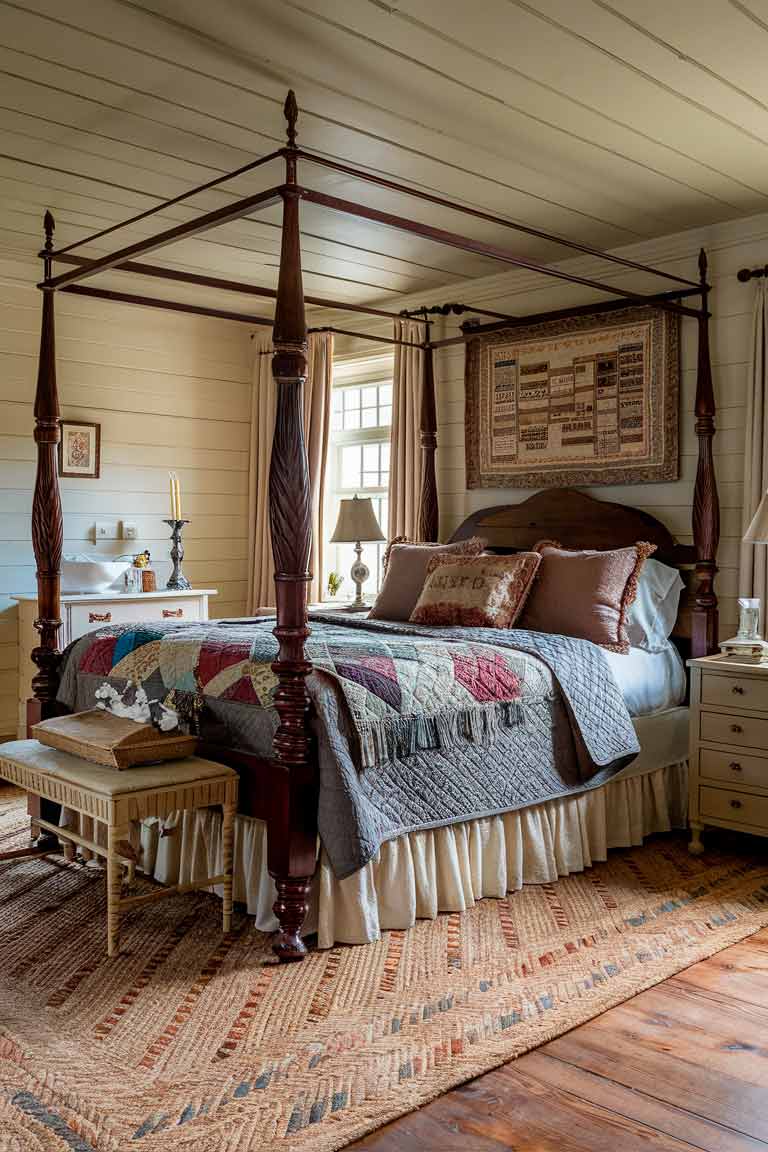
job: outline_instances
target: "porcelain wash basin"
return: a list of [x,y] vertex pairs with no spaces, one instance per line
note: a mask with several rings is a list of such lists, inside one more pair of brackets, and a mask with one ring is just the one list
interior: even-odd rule
[[63,593],[101,593],[107,591],[120,578],[130,565],[131,560],[104,559],[84,556],[63,558],[61,566],[61,589]]

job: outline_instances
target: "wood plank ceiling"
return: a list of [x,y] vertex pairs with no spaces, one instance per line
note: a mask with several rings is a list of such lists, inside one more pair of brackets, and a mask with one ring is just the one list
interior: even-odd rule
[[[768,6],[756,0],[452,0],[185,0],[0,0],[0,245],[13,266],[32,268],[46,206],[55,211],[59,244],[70,243],[272,150],[284,141],[281,106],[288,85],[295,87],[301,109],[299,143],[328,155],[593,246],[609,247],[768,209]],[[495,263],[305,205],[302,215],[306,292],[387,307],[403,294],[424,291],[502,269]],[[280,243],[277,208],[159,252],[152,262],[275,287]],[[562,247],[463,220],[316,168],[301,175],[309,185],[512,246],[523,257],[554,260],[565,255]],[[92,245],[88,254],[104,252],[274,183],[279,169],[271,166]],[[161,288],[110,272],[93,283],[160,294]],[[242,298],[206,295],[206,302],[253,312]],[[172,297],[201,301],[200,291],[172,288]]]

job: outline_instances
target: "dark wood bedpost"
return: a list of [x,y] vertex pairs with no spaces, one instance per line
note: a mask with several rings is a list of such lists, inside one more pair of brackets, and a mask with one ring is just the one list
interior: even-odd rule
[[701,289],[701,314],[698,320],[698,357],[695,408],[695,428],[698,439],[698,463],[694,491],[692,524],[696,557],[692,612],[692,656],[697,657],[717,652],[718,638],[718,602],[714,587],[716,569],[716,557],[720,531],[719,504],[712,447],[715,430],[715,402],[712,378],[709,338],[708,294],[706,253],[702,247],[699,256],[699,274]]
[[[36,567],[38,609],[35,627],[39,634],[39,642],[30,655],[37,669],[32,682],[33,698],[27,701],[27,731],[33,724],[56,715],[60,656],[58,640],[61,623],[60,588],[60,572],[63,543],[63,519],[58,477],[59,409],[56,376],[54,290],[43,285],[42,291],[42,315],[40,349],[34,411],[34,436],[37,452],[36,478],[33,499],[31,531]],[[57,849],[57,841],[51,834],[40,831],[34,820],[40,816],[52,823],[58,823],[59,806],[38,797],[29,796],[28,807],[33,835],[38,832],[35,850],[41,852]],[[44,215],[45,253],[53,251],[54,218],[49,210]],[[51,278],[52,263],[47,254],[44,259],[44,282]]]
[[276,591],[278,658],[273,667],[279,682],[274,698],[280,721],[273,743],[274,773],[268,828],[268,868],[277,886],[277,899],[273,909],[281,926],[272,947],[282,961],[301,960],[307,951],[299,934],[308,909],[307,900],[311,879],[316,867],[317,837],[317,759],[311,732],[306,678],[312,668],[305,655],[305,642],[308,636],[307,603],[311,541],[310,488],[303,425],[303,394],[307,362],[307,335],[302,282],[299,221],[299,193],[296,183],[295,135],[298,112],[294,93],[290,91],[284,109],[288,124],[281,255],[273,338],[276,351],[271,366],[277,387],[276,421],[271,460],[269,498]]
[[435,462],[437,443],[437,427],[434,370],[434,351],[429,341],[424,350],[425,364],[420,416],[420,431],[422,470],[421,497],[418,533],[420,541],[437,542],[439,533],[439,512]]
[[[28,704],[28,724],[55,715],[59,664],[58,637],[60,626],[60,571],[63,542],[63,520],[58,477],[59,409],[56,376],[54,307],[55,292],[44,285],[42,291],[42,319],[40,351],[34,411],[35,424],[34,437],[37,448],[37,463],[32,515],[32,541],[37,570],[38,616],[34,624],[39,633],[39,644],[30,655],[38,670],[32,682],[34,697]],[[54,218],[48,210],[44,216],[45,252],[52,252],[53,246]],[[45,281],[51,278],[51,260],[45,257]]]

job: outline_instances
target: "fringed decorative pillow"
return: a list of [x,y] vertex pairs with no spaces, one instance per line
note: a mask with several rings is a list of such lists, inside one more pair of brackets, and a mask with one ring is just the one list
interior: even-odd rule
[[405,621],[409,619],[424,586],[429,562],[435,555],[472,556],[481,554],[487,542],[484,538],[474,537],[451,544],[413,543],[405,537],[397,537],[387,546],[383,565],[385,574],[381,589],[370,613],[370,618],[395,621]]
[[542,559],[536,552],[504,556],[485,555],[472,557],[436,555],[429,560],[424,588],[410,617],[411,622],[435,625],[454,625],[511,629],[521,612]]
[[534,631],[560,634],[589,640],[609,650],[627,654],[630,648],[626,627],[628,609],[635,599],[638,578],[646,559],[657,549],[655,545],[639,542],[632,546],[608,551],[575,551],[562,549],[556,542],[544,541],[535,547],[543,559],[519,626]]

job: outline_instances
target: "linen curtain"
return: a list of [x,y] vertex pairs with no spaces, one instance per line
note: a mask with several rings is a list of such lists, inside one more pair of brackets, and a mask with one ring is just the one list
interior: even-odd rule
[[[747,383],[747,399],[742,532],[746,530],[768,486],[768,292],[765,279],[759,279],[756,284],[751,347]],[[742,544],[740,552],[739,577],[739,597],[760,597],[763,614],[768,601],[768,570],[765,545]],[[766,618],[764,614],[761,622],[764,629]]]
[[[422,453],[420,441],[420,416],[425,366],[425,358],[423,349],[396,344],[394,355],[392,420],[390,464],[388,539],[403,535],[413,540],[417,540],[422,474]],[[426,324],[407,319],[399,319],[394,322],[394,338],[412,343],[421,343],[426,339]]]
[[[253,390],[252,394],[249,487],[249,554],[248,613],[274,609],[274,568],[270,532],[269,497],[269,477],[276,408],[276,386],[271,369],[273,350],[271,336],[261,332],[254,336]],[[305,442],[308,460],[312,533],[310,566],[313,576],[309,589],[309,600],[321,599],[323,551],[323,507],[330,420],[333,354],[333,338],[331,333],[312,333],[308,341],[308,357],[303,410]]]

